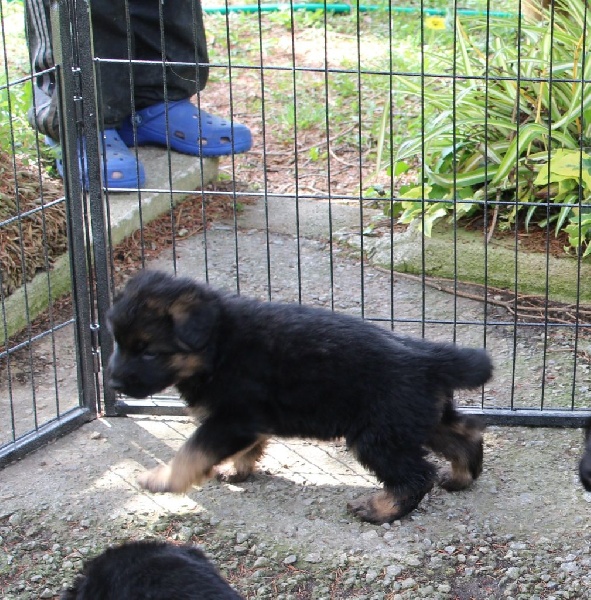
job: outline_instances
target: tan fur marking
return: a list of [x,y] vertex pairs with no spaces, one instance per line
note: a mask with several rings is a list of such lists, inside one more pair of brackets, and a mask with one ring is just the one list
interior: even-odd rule
[[469,442],[480,442],[483,438],[482,430],[462,421],[449,426],[449,430],[465,439]]
[[371,503],[374,513],[381,519],[391,518],[392,515],[397,513],[399,509],[399,505],[398,500],[393,492],[385,490],[382,490],[375,493],[371,498]]
[[241,482],[248,478],[256,468],[256,464],[263,455],[268,444],[268,436],[261,436],[259,440],[246,449],[236,454],[229,459],[233,464],[233,470],[224,470],[219,473],[220,478],[226,481],[233,482]]
[[459,422],[449,427],[449,432],[461,438],[462,442],[461,446],[457,445],[455,451],[452,455],[447,455],[450,462],[450,468],[444,469],[440,475],[440,485],[449,491],[455,491],[464,489],[470,486],[474,482],[474,477],[470,469],[470,465],[473,453],[482,445],[483,435],[480,429],[463,422]]
[[210,412],[207,408],[203,406],[197,405],[198,406],[189,407],[188,410],[190,414],[197,422],[201,422],[209,416]]
[[138,482],[141,487],[152,492],[163,492],[182,493],[188,490],[192,485],[202,485],[205,481],[213,476],[214,459],[200,450],[191,449],[186,443],[180,449],[168,465],[161,465],[151,470],[141,474],[138,478]]
[[237,478],[238,477],[246,478],[254,471],[257,463],[265,452],[270,439],[266,436],[261,436],[258,441],[248,448],[243,452],[240,452],[232,457]]
[[440,479],[442,487],[450,491],[455,491],[464,489],[470,486],[473,482],[473,478],[471,472],[464,463],[456,462],[452,462],[449,469],[444,469],[441,474]]
[[143,300],[145,309],[152,317],[156,316],[161,317],[166,315],[168,311],[168,305],[163,303],[161,299],[156,297],[149,296]]
[[202,369],[204,364],[201,356],[197,354],[173,354],[170,359],[170,366],[176,371],[178,379],[180,380],[191,377],[197,373]]
[[348,506],[351,511],[365,520],[375,523],[384,523],[394,521],[398,516],[401,509],[395,494],[391,491],[383,489],[373,494],[364,496],[353,501],[349,502]]
[[201,302],[191,293],[186,293],[175,299],[175,301],[168,308],[168,312],[173,319],[179,324],[187,320],[189,317],[190,312],[198,308]]

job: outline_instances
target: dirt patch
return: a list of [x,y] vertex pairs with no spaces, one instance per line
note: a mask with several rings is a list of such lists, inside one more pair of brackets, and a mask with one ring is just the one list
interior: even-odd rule
[[[518,219],[517,227],[513,226],[509,227],[496,225],[490,234],[491,238],[515,244],[517,251],[521,251],[548,254],[556,258],[572,258],[572,250],[570,255],[565,249],[569,247],[568,236],[563,230],[557,234],[553,229],[542,228],[535,224],[526,227],[522,219]],[[490,210],[486,222],[482,214],[463,223],[468,231],[481,232],[497,220],[493,218],[494,210]]]

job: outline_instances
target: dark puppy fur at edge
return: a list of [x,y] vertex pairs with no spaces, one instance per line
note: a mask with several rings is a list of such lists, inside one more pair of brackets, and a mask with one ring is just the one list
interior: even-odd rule
[[81,574],[77,577],[72,586],[62,594],[61,600],[171,600],[240,600],[242,597],[230,587],[200,550],[189,546],[177,546],[168,543],[153,541],[127,542],[126,544],[109,549],[86,563]]
[[586,491],[591,492],[591,418],[589,418],[586,423],[584,429],[584,451],[579,464],[579,472],[580,480]]
[[152,395],[174,384],[201,424],[168,465],[160,466],[139,476],[140,485],[151,492],[183,492],[213,476],[217,465],[229,459],[234,465],[234,481],[246,478],[254,469],[270,436],[310,438],[324,440],[343,438],[360,463],[373,472],[385,486],[381,491],[348,504],[351,511],[364,520],[380,523],[396,520],[413,510],[434,484],[436,468],[426,459],[429,449],[441,455],[452,464],[440,481],[447,490],[463,489],[479,476],[482,468],[482,426],[479,420],[456,412],[453,403],[454,389],[479,387],[492,377],[492,364],[486,351],[398,336],[358,318],[307,306],[261,302],[216,291],[209,286],[154,271],[144,271],[131,279],[109,313],[109,325],[117,343],[109,364],[111,387],[136,399]]

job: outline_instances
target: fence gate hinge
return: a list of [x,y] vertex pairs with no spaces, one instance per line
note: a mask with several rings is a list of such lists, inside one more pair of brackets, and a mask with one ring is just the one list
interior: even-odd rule
[[90,327],[91,333],[92,358],[93,360],[93,372],[96,374],[100,373],[101,369],[101,358],[99,338],[98,333],[101,326],[97,323],[91,323]]
[[74,106],[74,116],[75,122],[79,125],[84,123],[83,101],[82,86],[82,82],[81,69],[78,67],[73,67],[72,70],[73,78],[75,82],[75,89],[73,98]]

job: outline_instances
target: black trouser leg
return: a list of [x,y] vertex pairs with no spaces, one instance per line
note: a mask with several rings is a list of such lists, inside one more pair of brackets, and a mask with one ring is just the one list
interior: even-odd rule
[[56,86],[55,73],[51,70],[55,64],[52,45],[50,18],[50,0],[25,0],[25,12],[26,28],[30,60],[34,74],[33,83],[34,104],[27,113],[28,122],[41,133],[59,141],[59,128],[57,98],[55,91]]
[[[160,2],[156,0],[129,0],[130,36],[127,31],[128,27],[124,1],[93,0],[91,7],[95,55],[99,58],[110,59],[128,59],[131,51],[131,58],[136,61],[155,61],[155,63],[133,64],[133,74],[129,70],[129,65],[105,62],[100,64],[99,89],[105,126],[115,126],[131,112],[132,103],[138,110],[163,101],[188,98],[205,87],[209,67],[197,65],[208,62],[208,57],[200,0],[176,0],[172,2]],[[190,63],[186,66],[174,65],[163,68],[163,59],[170,63]]]
[[[99,59],[96,70],[101,118],[105,128],[115,127],[132,112],[132,102],[139,109],[160,102],[166,98],[173,100],[188,98],[205,87],[208,74],[207,66],[197,66],[197,63],[208,63],[208,56],[200,0],[179,0],[161,3],[157,0],[129,0],[129,12],[124,0],[91,0],[94,54]],[[50,20],[50,0],[26,0],[26,17],[29,49],[34,72],[38,73],[55,65],[53,53]],[[59,139],[54,74],[49,72],[34,79],[35,110],[30,112],[29,121],[41,132],[55,139]],[[109,59],[130,60],[154,60],[161,64],[134,65],[132,78],[129,64],[108,62]],[[188,62],[189,66],[170,66],[163,70],[162,61],[164,55],[167,62]]]
[[[158,0],[137,0],[130,5],[135,41],[135,58],[139,60],[157,61],[161,64],[140,64],[134,66],[135,107],[139,109],[161,102],[165,97],[170,100],[178,100],[190,97],[205,87],[208,76],[208,67],[196,65],[209,62],[200,0],[179,0],[161,3],[162,15],[158,14]],[[163,70],[162,63],[163,53],[168,62],[189,63],[185,66],[174,65]]]

